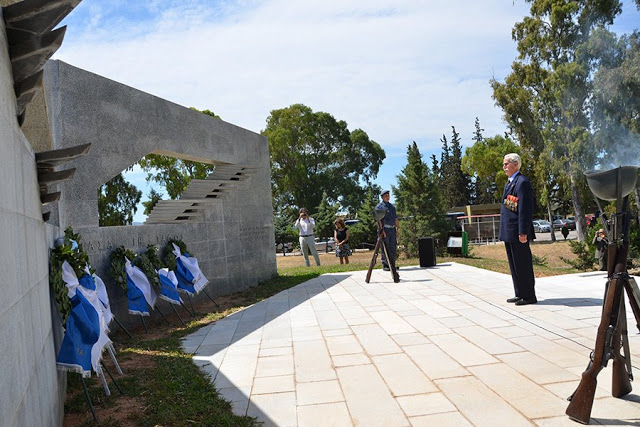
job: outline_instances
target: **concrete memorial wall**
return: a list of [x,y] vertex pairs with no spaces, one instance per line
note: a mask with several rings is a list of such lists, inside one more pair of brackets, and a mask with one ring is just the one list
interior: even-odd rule
[[[50,217],[63,229],[69,226],[82,235],[82,242],[98,275],[106,282],[112,310],[121,322],[140,325],[139,319],[128,314],[125,292],[114,285],[108,274],[111,251],[121,245],[136,252],[143,252],[150,243],[162,248],[168,239],[179,238],[198,259],[200,267],[211,283],[204,289],[213,297],[245,289],[273,277],[276,273],[268,143],[265,137],[196,111],[181,106],[59,61],[49,61],[45,67],[43,85],[53,149],[61,149],[89,143],[92,147],[87,155],[73,162],[76,172],[73,180],[59,185],[63,195]],[[217,165],[213,175],[223,188],[194,198],[167,202],[174,217],[163,215],[158,223],[130,226],[98,227],[98,188],[150,152]],[[201,179],[194,187],[208,184]]]
[[16,98],[4,22],[0,7],[0,246],[0,349],[0,425],[5,426],[49,426],[62,425],[64,393],[66,376],[56,370],[56,343],[60,343],[60,321],[56,310],[51,306],[48,272],[48,249],[59,232],[58,228],[43,222],[39,188],[34,149],[21,130],[17,121]]

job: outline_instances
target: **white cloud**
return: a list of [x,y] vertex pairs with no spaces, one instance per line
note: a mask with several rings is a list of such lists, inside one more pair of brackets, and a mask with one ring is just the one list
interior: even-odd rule
[[134,10],[131,17],[115,15],[123,6],[85,0],[79,7],[92,23],[74,31],[72,19],[66,40],[56,57],[62,60],[183,105],[211,109],[228,121],[257,132],[261,130],[270,111],[299,102],[347,121],[351,129],[361,127],[384,146],[403,145],[408,139],[425,138],[438,145],[437,137],[454,125],[471,129],[476,115],[486,115],[485,128],[500,132],[500,114],[492,105],[488,83],[494,71],[504,75],[516,51],[510,37],[510,29],[524,8],[504,1],[478,2],[461,2],[463,9],[430,1],[397,1],[393,3],[378,1],[336,1],[294,2],[279,0],[256,2],[186,2],[154,1],[149,8],[158,15],[149,15],[148,11]]
[[[348,123],[350,129],[361,128],[387,150],[389,161],[405,151],[407,144],[415,140],[424,154],[440,150],[442,133],[451,136],[451,125],[456,126],[464,144],[471,144],[475,116],[479,117],[486,136],[504,133],[501,112],[493,103],[489,79],[504,79],[516,54],[515,44],[511,39],[511,29],[528,11],[529,4],[524,1],[499,0],[438,2],[431,0],[340,0],[307,1],[273,0],[154,0],[145,2],[84,0],[65,21],[69,26],[65,40],[56,58],[179,104],[214,111],[227,121],[257,132],[263,129],[269,112],[297,102],[327,112]],[[380,176],[384,186],[393,183],[384,166]],[[394,174],[403,166],[392,161]]]

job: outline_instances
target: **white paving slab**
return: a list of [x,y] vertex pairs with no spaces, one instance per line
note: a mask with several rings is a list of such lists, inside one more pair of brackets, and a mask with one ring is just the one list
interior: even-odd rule
[[[327,274],[301,284],[203,328],[183,339],[183,348],[232,405],[234,413],[254,416],[266,426],[486,426],[507,425],[571,426],[576,424],[565,416],[566,398],[577,386],[593,346],[600,315],[604,278],[602,274],[581,274],[540,278],[536,282],[539,304],[519,308],[504,301],[513,293],[510,276],[453,263],[426,269],[415,267],[401,269],[401,283],[394,284],[388,275],[376,269],[371,284],[364,283],[365,271]],[[592,412],[592,425],[640,425],[640,388],[624,399],[611,398],[611,366],[601,371]],[[635,319],[628,308],[629,337],[634,367],[640,363],[640,337],[635,330]]]

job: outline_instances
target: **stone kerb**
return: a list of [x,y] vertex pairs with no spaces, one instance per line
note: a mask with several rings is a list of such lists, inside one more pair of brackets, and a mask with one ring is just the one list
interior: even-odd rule
[[[116,299],[117,311],[126,311],[126,300],[123,292],[113,285],[108,275],[109,255],[115,247],[122,245],[137,252],[144,251],[148,244],[163,246],[168,238],[180,237],[196,255],[205,275],[211,282],[206,292],[215,296],[247,288],[276,274],[268,147],[267,139],[260,135],[75,67],[59,61],[50,61],[45,68],[44,87],[53,148],[65,148],[88,143],[92,144],[88,155],[75,161],[76,172],[74,180],[61,184],[62,198],[58,205],[58,218],[61,229],[69,225],[83,236],[83,242],[93,265],[107,284],[110,297]],[[199,222],[116,227],[98,227],[98,204],[97,191],[100,186],[149,153],[167,154],[191,160],[253,166],[258,167],[249,178],[240,183],[238,189],[228,192],[223,199],[215,199]]]

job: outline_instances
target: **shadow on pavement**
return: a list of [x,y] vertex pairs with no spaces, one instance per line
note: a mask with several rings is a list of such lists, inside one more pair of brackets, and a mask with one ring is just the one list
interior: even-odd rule
[[554,299],[547,299],[538,301],[538,305],[559,305],[575,307],[588,306],[601,306],[603,302],[602,299],[594,298],[556,298]]

